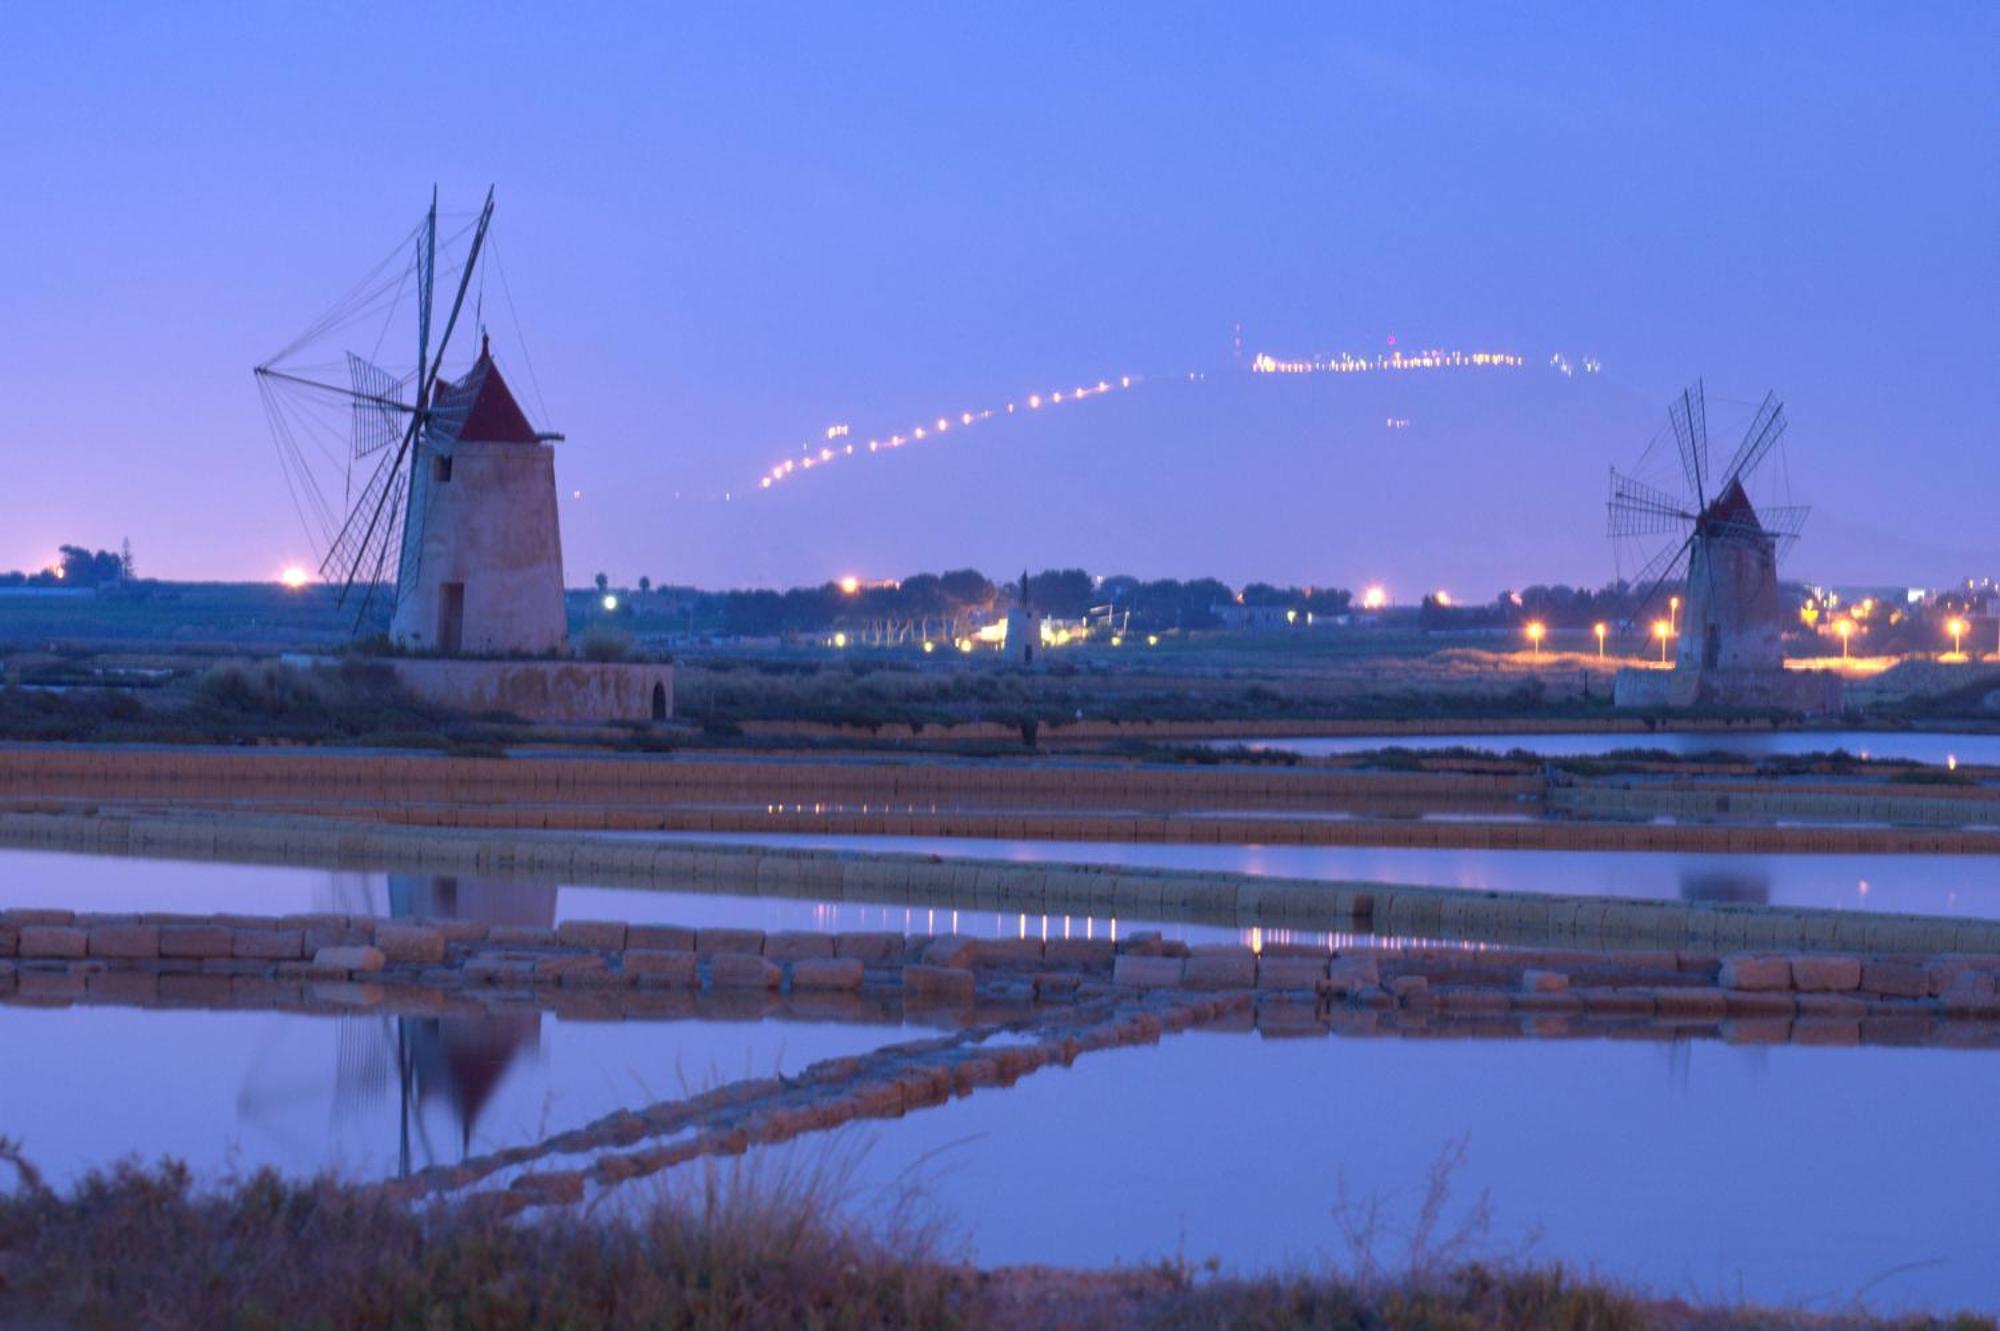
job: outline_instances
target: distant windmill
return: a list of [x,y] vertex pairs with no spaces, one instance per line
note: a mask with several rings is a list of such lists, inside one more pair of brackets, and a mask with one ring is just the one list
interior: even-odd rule
[[1755,508],[1747,484],[1783,437],[1786,427],[1782,404],[1770,393],[1758,407],[1740,444],[1719,472],[1710,460],[1704,388],[1699,380],[1670,405],[1669,417],[1685,486],[1679,494],[1612,470],[1608,505],[1609,534],[1616,541],[1641,543],[1652,551],[1633,581],[1641,591],[1634,618],[1642,617],[1664,589],[1685,581],[1676,665],[1696,670],[1782,670],[1783,613],[1778,601],[1776,565],[1797,538],[1809,510],[1794,506]]

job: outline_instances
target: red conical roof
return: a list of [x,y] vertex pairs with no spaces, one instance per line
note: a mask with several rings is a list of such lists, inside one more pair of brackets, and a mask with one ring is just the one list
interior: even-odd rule
[[490,355],[490,345],[483,339],[479,358],[465,376],[454,383],[438,382],[434,404],[434,415],[444,418],[440,423],[459,421],[449,432],[454,441],[510,443],[536,443],[537,436]]
[[1732,478],[1730,484],[1709,506],[1702,515],[1702,521],[1711,524],[1726,524],[1732,527],[1761,529],[1761,523],[1739,478]]

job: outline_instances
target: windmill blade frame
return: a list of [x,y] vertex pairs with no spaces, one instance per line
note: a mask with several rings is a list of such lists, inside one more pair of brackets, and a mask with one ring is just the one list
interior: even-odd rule
[[1775,392],[1768,392],[1729,465],[1725,483],[1742,480],[1751,474],[1783,436],[1787,427],[1783,404],[1776,397]]
[[1708,499],[1708,448],[1704,382],[1698,378],[1669,408],[1669,418],[1689,485],[1695,494],[1697,511],[1706,507]]

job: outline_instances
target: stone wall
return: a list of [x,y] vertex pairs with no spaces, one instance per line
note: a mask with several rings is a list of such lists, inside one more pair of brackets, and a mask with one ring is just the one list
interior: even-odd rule
[[408,691],[438,706],[470,714],[501,712],[534,722],[575,724],[669,719],[673,712],[673,667],[664,663],[593,662],[577,660],[490,660],[432,657],[394,657],[382,659]]

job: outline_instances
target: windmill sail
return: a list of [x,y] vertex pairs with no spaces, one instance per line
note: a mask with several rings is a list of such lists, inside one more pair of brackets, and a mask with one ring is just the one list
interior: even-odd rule
[[[436,199],[413,235],[305,331],[255,370],[294,501],[320,554],[321,579],[339,586],[342,604],[358,596],[357,626],[369,616],[377,588],[393,576],[400,585],[414,574],[425,508],[417,456],[443,436],[431,418],[443,363],[480,258],[495,204],[489,188],[458,271],[455,295],[441,334],[432,344],[433,291],[438,262]],[[417,326],[415,368],[404,375],[346,347],[336,367],[302,359],[328,341],[374,326],[372,345],[379,348],[413,287]],[[344,385],[331,377],[344,369]],[[346,416],[337,425],[328,411]]]

